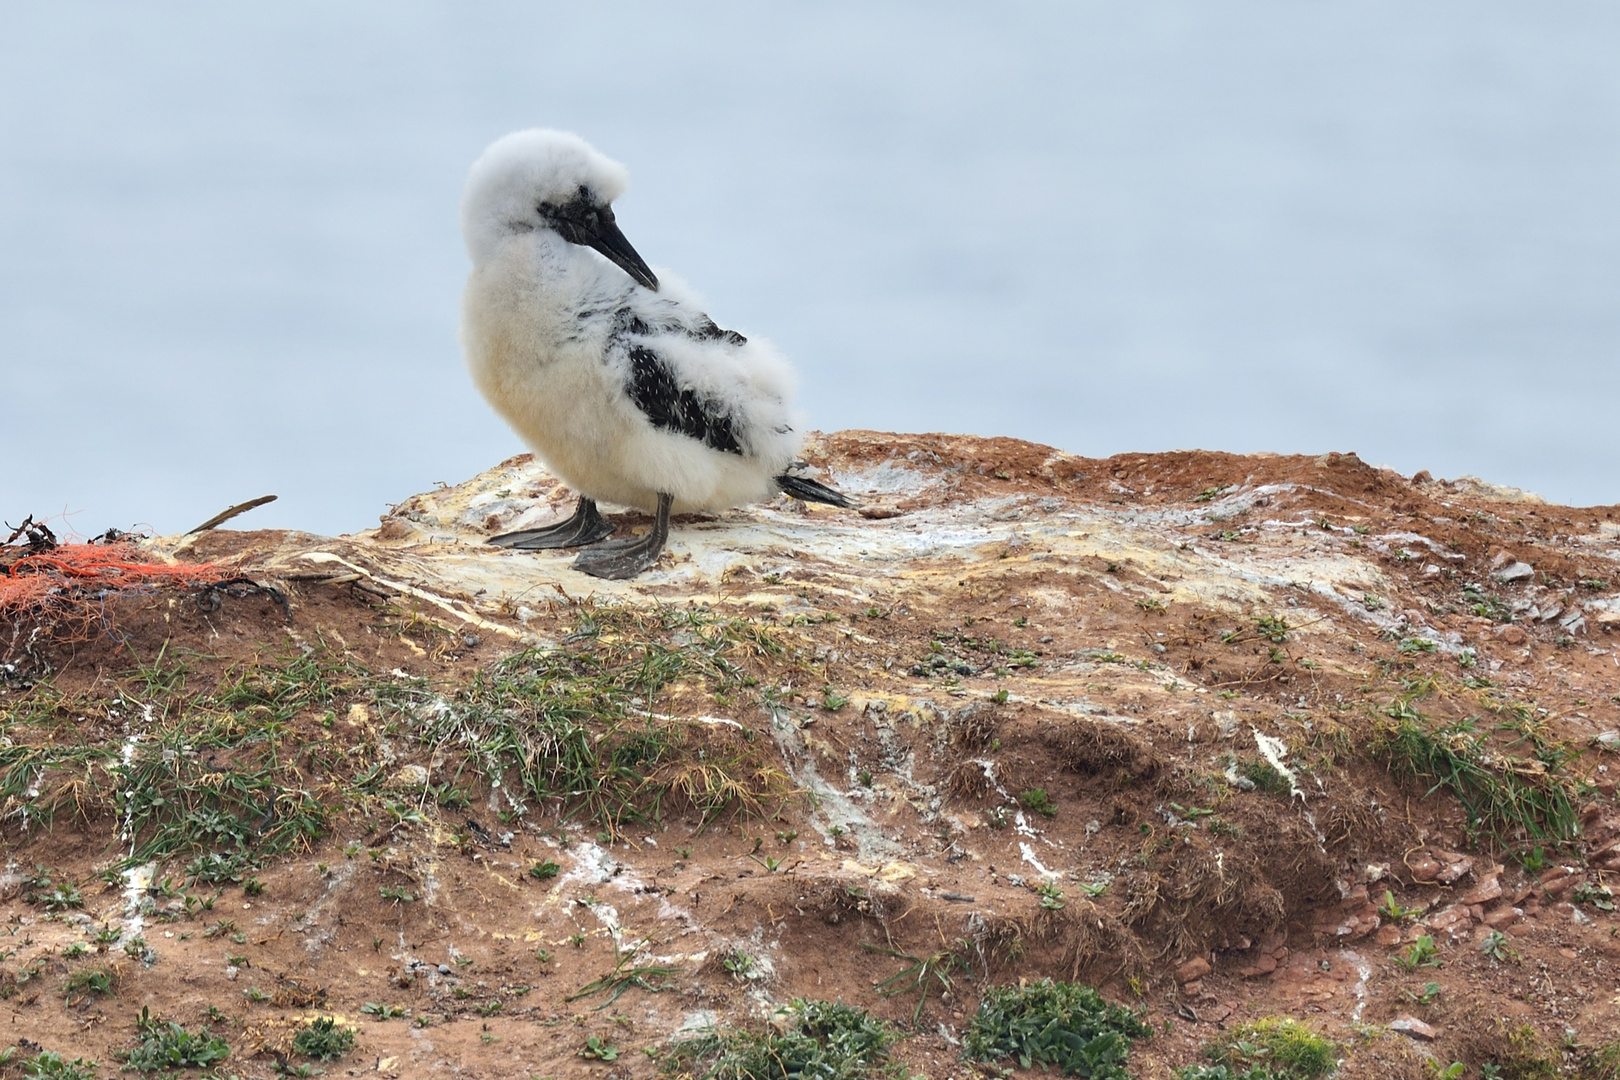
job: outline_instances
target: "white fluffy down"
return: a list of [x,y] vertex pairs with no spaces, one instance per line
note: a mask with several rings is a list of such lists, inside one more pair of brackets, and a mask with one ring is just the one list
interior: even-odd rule
[[[543,461],[574,490],[601,501],[653,510],[660,491],[674,496],[676,511],[721,508],[772,497],[778,490],[775,480],[799,454],[801,425],[790,404],[796,386],[792,369],[770,344],[753,336],[741,347],[722,340],[702,340],[660,328],[703,326],[705,317],[698,297],[666,270],[655,267],[660,291],[645,289],[598,252],[568,242],[543,223],[536,210],[539,203],[567,198],[583,184],[606,202],[625,188],[626,171],[572,134],[536,130],[510,134],[492,145],[472,168],[462,203],[463,231],[474,265],[463,296],[462,342],[469,368],[479,390]],[[698,439],[653,426],[628,395],[629,361],[625,340],[611,348],[610,337],[625,308],[654,331],[644,340],[673,371],[677,384],[729,411],[743,454],[714,450]]]

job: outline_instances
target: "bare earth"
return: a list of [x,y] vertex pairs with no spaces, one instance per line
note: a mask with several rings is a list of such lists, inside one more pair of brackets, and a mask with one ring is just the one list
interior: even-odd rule
[[[1407,478],[1347,456],[1240,456],[1194,452],[1084,459],[1011,439],[843,431],[812,445],[823,478],[863,500],[860,511],[777,503],[677,522],[665,561],[636,583],[605,583],[572,572],[569,553],[514,553],[482,546],[483,538],[567,512],[570,497],[526,457],[396,507],[378,529],[353,537],[226,530],[146,541],[151,556],[203,563],[280,591],[212,597],[171,590],[109,600],[93,635],[1,615],[5,875],[0,983],[11,1043],[94,1059],[113,1076],[142,1011],[223,1036],[233,1049],[223,1073],[268,1078],[293,1055],[289,1035],[313,1016],[335,1016],[359,1037],[328,1075],[651,1077],[671,1036],[711,1022],[755,1024],[795,997],[854,1002],[906,1029],[897,1057],[928,1078],[979,1076],[955,1045],[984,985],[1044,976],[1082,980],[1145,1012],[1157,1033],[1131,1051],[1133,1075],[1167,1078],[1225,1024],[1292,1016],[1341,1042],[1344,1077],[1427,1077],[1426,1057],[1537,1073],[1530,1061],[1601,1077],[1594,1049],[1620,1038],[1620,925],[1606,891],[1620,873],[1620,507],[1564,508],[1478,482]],[[421,734],[433,707],[519,649],[684,648],[710,619],[725,622],[732,676],[681,675],[631,706],[682,737],[683,757],[645,766],[649,781],[692,776],[693,762],[730,763],[748,794],[714,812],[679,794],[608,816],[489,777],[462,743]],[[187,875],[208,839],[136,867],[117,771],[193,699],[260,667],[313,657],[343,668],[309,703],[233,713],[234,741],[180,746],[201,777],[230,774],[254,724],[274,724],[277,785],[328,808],[320,833],[217,883]],[[1487,779],[1471,789],[1410,772],[1398,747],[1415,730]],[[102,751],[104,764],[33,769],[26,749],[48,745]],[[76,903],[42,896],[38,870],[79,889]],[[616,968],[647,977],[573,1000]],[[277,794],[254,836],[289,818],[290,797]],[[108,973],[110,993],[71,980],[86,968]],[[613,1061],[580,1057],[590,1038],[620,1051]],[[925,980],[885,981],[926,959]]]

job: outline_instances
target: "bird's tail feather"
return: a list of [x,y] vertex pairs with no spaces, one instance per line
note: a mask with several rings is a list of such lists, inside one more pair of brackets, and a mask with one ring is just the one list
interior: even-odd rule
[[774,478],[782,491],[794,498],[810,502],[817,502],[845,508],[853,507],[854,503],[845,495],[816,481],[806,478],[785,473]]

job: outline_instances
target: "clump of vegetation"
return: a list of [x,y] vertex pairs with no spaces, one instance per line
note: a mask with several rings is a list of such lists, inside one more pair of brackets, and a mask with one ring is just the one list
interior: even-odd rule
[[840,1003],[795,1000],[777,1025],[758,1030],[722,1028],[673,1044],[661,1063],[661,1073],[676,1080],[796,1080],[813,1077],[817,1080],[874,1080],[885,1077],[904,1077],[904,1069],[888,1060],[889,1049],[899,1038],[891,1027],[858,1008]]
[[116,974],[112,968],[81,968],[68,976],[63,987],[67,1001],[70,1005],[94,995],[107,995],[113,992]]
[[[82,1058],[76,1058],[70,1061],[53,1051],[42,1051],[36,1055],[23,1059],[18,1063],[24,1071],[20,1074],[24,1080],[95,1080],[99,1071],[98,1061]],[[5,1065],[4,1060],[0,1058],[0,1065]]]
[[1620,1080],[1620,1038],[1591,1049],[1587,1056],[1587,1072],[1596,1080]]
[[1092,986],[1047,980],[1022,986],[1001,986],[988,988],[963,1037],[963,1054],[967,1059],[990,1062],[1013,1058],[1019,1068],[1057,1067],[1063,1075],[1075,1075],[1097,1080],[1128,1080],[1125,1063],[1133,1040],[1150,1036],[1151,1030],[1133,1010],[1104,1001]]
[[[393,828],[424,820],[386,797],[390,774],[372,745],[384,730],[455,755],[448,768],[461,778],[499,782],[527,805],[590,818],[612,832],[625,820],[657,819],[670,801],[697,808],[705,825],[729,811],[767,814],[796,791],[771,754],[743,739],[658,716],[682,711],[662,699],[689,690],[736,695],[758,683],[748,666],[783,651],[769,627],[751,618],[721,619],[702,609],[601,609],[587,606],[561,645],[517,653],[455,687],[371,672],[348,655],[317,646],[291,657],[263,657],[206,682],[195,674],[192,657],[167,652],[118,675],[111,691],[71,695],[42,682],[0,704],[8,741],[0,750],[0,800],[8,804],[8,827],[41,832],[58,816],[117,821],[127,840],[126,857],[105,871],[110,878],[137,864],[174,862],[194,882],[239,883],[251,894],[262,887],[253,874],[270,859],[306,846],[329,832],[337,815],[383,816]],[[81,905],[79,886],[42,867],[24,881],[23,899],[55,912]],[[64,739],[86,714],[103,714],[129,741]],[[314,720],[334,735],[311,740],[299,728]]]
[[1295,1080],[1316,1080],[1336,1067],[1338,1052],[1336,1044],[1295,1020],[1273,1017],[1234,1026],[1205,1047],[1205,1053],[1224,1073],[1211,1072],[1194,1076],[1183,1076],[1183,1080]]
[[685,745],[692,736],[688,726],[655,718],[654,702],[677,682],[708,683],[710,692],[730,694],[751,682],[733,654],[775,655],[782,650],[766,628],[745,619],[720,619],[703,610],[665,608],[650,613],[626,609],[589,609],[561,646],[528,650],[504,659],[446,700],[423,687],[403,696],[397,707],[419,726],[418,736],[428,745],[461,745],[479,770],[536,800],[555,801],[568,813],[582,812],[610,829],[631,820],[658,819],[666,799],[679,799],[698,809],[705,827],[727,810],[764,814],[766,803],[791,798],[793,784],[779,768],[762,763],[755,752],[710,747],[697,754]]
[[896,974],[878,984],[876,988],[881,995],[888,996],[916,991],[918,999],[912,1018],[913,1024],[917,1022],[930,992],[937,990],[942,998],[948,995],[953,983],[951,972],[958,969],[971,975],[972,970],[969,963],[950,949],[945,949],[926,957],[918,957],[893,949],[865,944],[865,950],[905,961],[905,966]]
[[1238,773],[1253,785],[1254,789],[1269,794],[1281,794],[1290,792],[1288,780],[1276,767],[1261,757],[1242,762]]
[[671,980],[678,974],[679,969],[663,965],[634,963],[639,947],[629,947],[618,952],[614,966],[609,972],[584,986],[576,993],[565,998],[566,1003],[604,993],[608,996],[596,1009],[607,1008],[632,987],[655,993],[674,988]]
[[1472,719],[1434,726],[1417,710],[1411,697],[1402,697],[1388,709],[1389,720],[1368,749],[1396,772],[1432,786],[1427,790],[1447,789],[1466,810],[1465,827],[1472,838],[1484,834],[1510,844],[1522,838],[1565,843],[1575,840],[1581,831],[1575,805],[1575,783],[1561,767],[1566,755],[1560,748],[1545,741],[1536,729],[1523,725],[1521,731],[1532,750],[1533,760],[1525,761],[1487,745],[1487,737]]
[[352,1029],[338,1025],[333,1017],[318,1017],[300,1030],[293,1036],[292,1045],[295,1051],[314,1060],[325,1061],[337,1060],[354,1048],[355,1034]]
[[1026,809],[1046,817],[1056,816],[1057,808],[1044,788],[1031,788],[1020,793],[1019,800],[1022,806]]
[[204,1030],[193,1033],[174,1021],[163,1022],[153,1019],[144,1007],[137,1023],[138,1044],[124,1057],[126,1070],[145,1072],[183,1068],[204,1068],[224,1062],[230,1055],[229,1045],[225,1040]]

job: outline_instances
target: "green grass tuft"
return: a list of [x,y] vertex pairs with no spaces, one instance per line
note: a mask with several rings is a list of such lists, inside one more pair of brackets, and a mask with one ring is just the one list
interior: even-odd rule
[[296,1033],[292,1041],[293,1050],[314,1060],[329,1061],[342,1057],[353,1049],[355,1042],[355,1033],[351,1028],[339,1026],[332,1017],[318,1017]]
[[[1260,1070],[1257,1080],[1262,1077],[1278,1080],[1315,1080],[1336,1068],[1338,1048],[1334,1042],[1317,1034],[1308,1027],[1292,1019],[1272,1017],[1234,1026],[1205,1048],[1206,1055],[1219,1066],[1224,1066],[1232,1077],[1246,1080]],[[1218,1080],[1213,1075],[1196,1080]]]
[[661,1063],[661,1074],[674,1080],[796,1080],[813,1077],[817,1080],[875,1080],[886,1077],[905,1077],[904,1069],[888,1060],[888,1050],[899,1038],[891,1027],[858,1008],[840,1003],[794,1000],[776,1025],[760,1030],[721,1028],[673,1044]]
[[988,988],[963,1037],[963,1057],[988,1063],[1012,1058],[1020,1069],[1057,1067],[1062,1075],[1075,1075],[1097,1080],[1128,1080],[1125,1064],[1132,1041],[1153,1033],[1134,1010],[1104,1001],[1095,989],[1085,985],[1047,980],[1022,986],[1001,986]]

